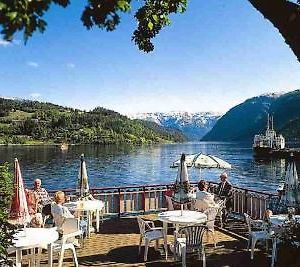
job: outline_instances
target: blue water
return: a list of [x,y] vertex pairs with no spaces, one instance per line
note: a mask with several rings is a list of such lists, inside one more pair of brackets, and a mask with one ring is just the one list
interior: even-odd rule
[[[48,189],[58,189],[75,188],[80,162],[80,154],[84,152],[88,171],[90,187],[101,187],[169,183],[174,182],[177,170],[169,167],[175,160],[179,158],[181,153],[196,153],[201,152],[214,155],[228,161],[232,166],[232,170],[228,171],[230,181],[237,186],[264,191],[272,192],[276,190],[278,184],[284,180],[285,160],[267,161],[255,161],[253,157],[250,143],[222,143],[200,142],[198,143],[167,144],[140,146],[122,145],[97,146],[93,145],[72,146],[65,152],[54,146],[0,146],[0,163],[7,161],[12,163],[16,156],[19,160],[23,177],[27,187],[30,188],[34,179],[38,178],[42,179],[44,187]],[[216,182],[222,170],[210,169],[189,169],[190,181],[197,181],[201,178]]]

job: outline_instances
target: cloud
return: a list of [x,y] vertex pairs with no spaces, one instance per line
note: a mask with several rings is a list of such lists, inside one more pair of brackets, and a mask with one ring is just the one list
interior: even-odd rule
[[1,40],[0,38],[0,46],[7,47],[11,45],[12,43],[8,41],[4,40]]
[[67,68],[72,69],[73,69],[77,66],[73,63],[68,63],[66,64]]
[[31,93],[30,96],[31,98],[36,99],[41,97],[41,94],[39,93]]
[[31,61],[27,62],[27,65],[31,67],[35,68],[39,67],[39,64],[36,62]]

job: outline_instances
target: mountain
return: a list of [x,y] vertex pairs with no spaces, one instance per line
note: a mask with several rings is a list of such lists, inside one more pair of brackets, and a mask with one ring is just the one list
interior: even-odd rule
[[0,98],[0,144],[17,143],[59,143],[63,142],[79,144],[86,143],[105,144],[128,143],[135,143],[133,144],[183,141],[184,139],[182,135],[176,132],[161,128],[160,126],[155,127],[154,125],[148,126],[137,120],[132,120],[116,112],[99,107],[89,112],[79,110],[60,106],[54,104],[35,101]]
[[185,135],[188,140],[199,140],[214,126],[217,121],[222,115],[210,112],[187,113],[189,112],[170,112],[166,113],[158,112],[153,113],[139,113],[130,117],[133,118],[139,119],[141,120],[154,122],[164,127],[181,131]]
[[254,135],[265,131],[267,120],[267,114],[271,114],[274,119],[274,127],[277,132],[283,134],[289,139],[299,139],[300,125],[299,121],[300,119],[300,90],[296,90],[291,92],[282,94],[274,94],[263,95],[251,98],[229,110],[215,125],[210,132],[205,135],[202,140],[207,141],[233,141],[252,140]]

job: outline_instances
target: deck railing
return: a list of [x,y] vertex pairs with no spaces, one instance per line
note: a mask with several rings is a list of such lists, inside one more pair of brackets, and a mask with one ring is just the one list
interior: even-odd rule
[[[118,187],[94,188],[90,190],[91,194],[97,199],[101,200],[105,203],[104,210],[104,214],[123,216],[131,214],[150,212],[158,212],[166,209],[166,205],[164,197],[164,193],[170,184],[161,184],[157,185],[132,186]],[[258,219],[262,219],[267,206],[267,201],[275,194],[260,192],[255,190],[233,187],[232,206],[232,211],[237,214],[248,213],[253,218]],[[76,198],[76,189],[66,189],[68,190],[63,190],[70,199]],[[216,187],[218,183],[210,182],[210,186],[212,189]],[[196,186],[196,183],[192,183],[193,186]],[[51,195],[54,191],[50,192]]]

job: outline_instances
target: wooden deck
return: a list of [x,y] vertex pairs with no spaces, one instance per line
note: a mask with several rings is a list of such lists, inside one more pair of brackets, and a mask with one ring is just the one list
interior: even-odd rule
[[[181,266],[181,262],[174,262],[171,251],[166,262],[162,244],[158,251],[155,251],[153,247],[149,248],[148,257],[148,261],[143,263],[143,247],[140,255],[138,256],[139,231],[137,221],[135,217],[126,217],[119,219],[117,218],[104,221],[101,226],[100,233],[92,234],[90,238],[84,240],[84,247],[77,249],[77,254],[80,266]],[[218,244],[216,249],[213,245],[211,240],[205,239],[205,248],[207,259],[207,266],[240,266],[244,267],[249,266],[270,266],[271,258],[261,249],[256,250],[254,260],[250,261],[250,253],[246,249],[247,243],[246,238],[235,236],[224,230],[216,230]],[[245,232],[244,224],[233,222],[229,222],[229,228],[237,228],[239,234]],[[187,258],[187,266],[202,266],[201,261],[198,261],[196,256]],[[68,251],[65,255],[64,266],[74,266],[71,255]],[[169,230],[168,241],[172,243],[172,229]],[[155,220],[157,215],[148,215],[147,217]],[[57,266],[57,255],[54,255],[55,262],[53,266]],[[155,221],[156,225],[159,226],[160,222]]]

